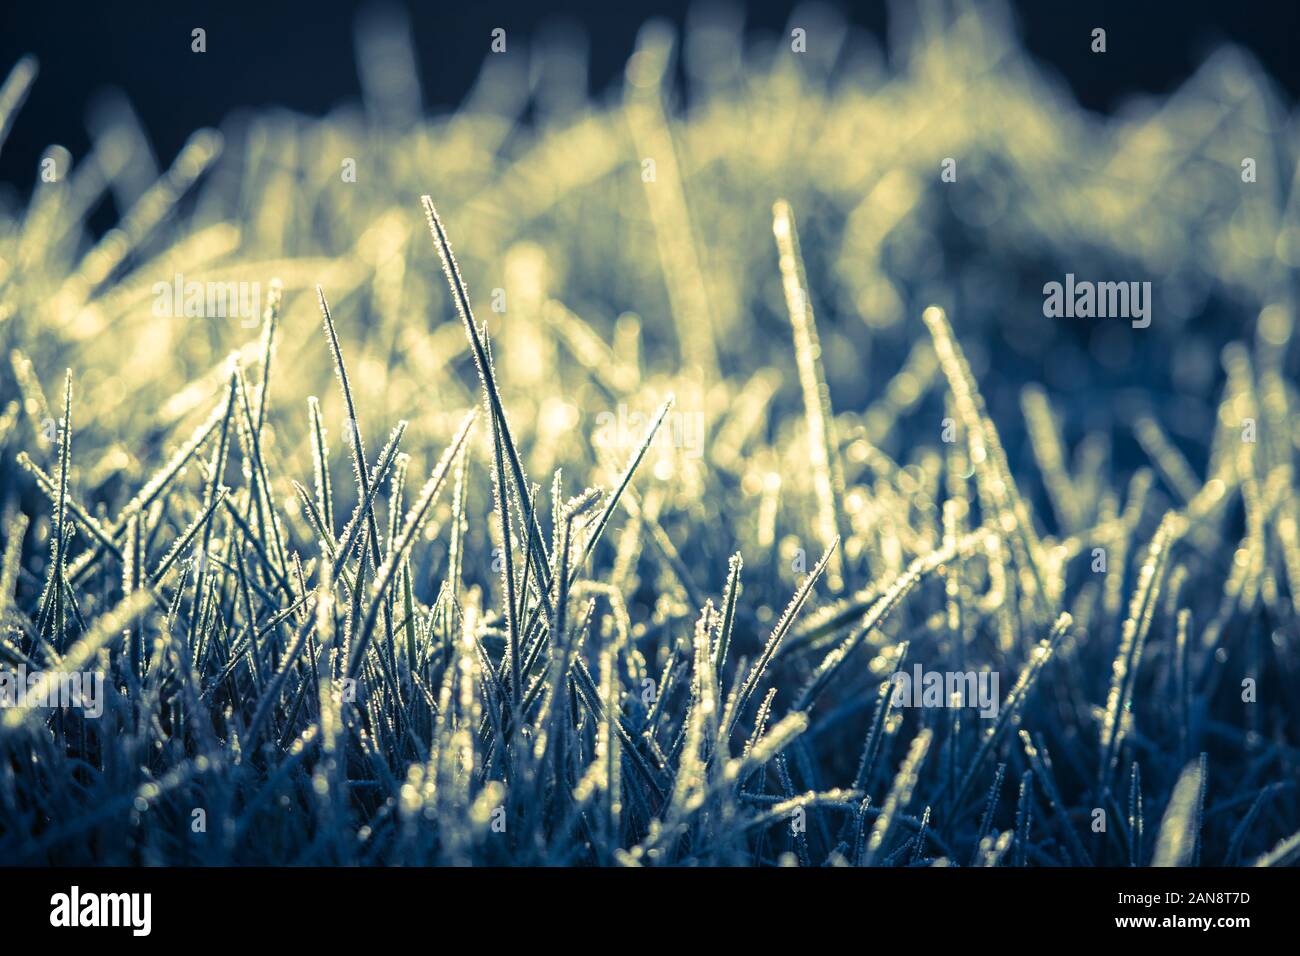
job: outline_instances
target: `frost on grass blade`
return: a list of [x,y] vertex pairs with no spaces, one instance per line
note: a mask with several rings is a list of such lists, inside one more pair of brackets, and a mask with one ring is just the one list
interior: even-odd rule
[[[779,254],[779,264],[786,301],[794,334],[795,354],[803,397],[810,459],[817,501],[818,531],[822,546],[829,549],[841,536],[839,521],[844,492],[844,480],[829,393],[822,367],[822,355],[794,216],[789,204],[782,200],[773,206],[773,229]],[[841,591],[844,576],[841,553],[835,549],[827,574],[827,583],[832,592]]]
[[1202,822],[1206,765],[1206,757],[1203,753],[1200,758],[1188,764],[1178,778],[1161,822],[1151,865],[1158,867],[1193,866],[1199,847]]

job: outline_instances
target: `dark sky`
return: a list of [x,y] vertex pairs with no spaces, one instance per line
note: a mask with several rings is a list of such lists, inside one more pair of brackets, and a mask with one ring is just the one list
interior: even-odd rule
[[[83,122],[94,93],[108,86],[124,90],[140,114],[164,165],[196,127],[218,124],[234,107],[278,104],[317,115],[358,93],[352,38],[354,4],[325,2],[201,2],[75,3],[5,0],[0,11],[0,72],[6,73],[21,53],[36,53],[42,73],[0,156],[0,182],[28,191],[43,148],[59,142],[80,157],[89,145]],[[1028,0],[1016,4],[1028,48],[1064,76],[1086,107],[1110,110],[1129,92],[1167,92],[1188,76],[1207,50],[1228,38],[1251,49],[1294,101],[1300,91],[1300,65],[1291,48],[1300,32],[1300,5],[1189,0],[1070,3],[1059,0]],[[541,23],[562,13],[584,25],[591,42],[590,59],[592,86],[602,88],[622,70],[640,23],[653,14],[684,22],[687,0],[654,3],[564,0],[497,3],[408,2],[418,46],[424,98],[428,105],[453,105],[461,99],[479,69],[492,27],[504,26],[512,37],[530,37]],[[749,25],[772,32],[786,25],[792,4],[757,3],[747,5]],[[887,20],[885,2],[856,3],[847,15],[857,24],[880,35]],[[1097,25],[1107,27],[1109,51],[1103,59],[1088,52],[1089,30]],[[207,29],[208,51],[203,57],[190,53],[190,30],[197,25]]]

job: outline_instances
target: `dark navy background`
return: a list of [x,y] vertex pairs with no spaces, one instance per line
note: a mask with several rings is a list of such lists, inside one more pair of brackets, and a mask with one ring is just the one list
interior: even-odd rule
[[[95,92],[109,86],[126,91],[165,166],[194,128],[218,124],[233,108],[280,105],[317,115],[358,94],[352,31],[356,4],[317,2],[64,2],[6,0],[0,7],[0,76],[24,53],[36,53],[42,73],[0,156],[0,182],[26,193],[34,180],[42,149],[60,142],[79,157],[90,146],[83,122]],[[1300,92],[1300,65],[1291,48],[1300,32],[1300,4],[1211,0],[1069,3],[1050,0],[1015,2],[1026,44],[1036,57],[1054,66],[1088,108],[1108,111],[1133,92],[1167,93],[1191,73],[1206,51],[1229,39],[1250,49],[1294,101]],[[429,106],[455,106],[467,92],[488,49],[490,30],[501,25],[512,39],[528,39],[542,23],[563,16],[584,26],[590,43],[590,79],[594,90],[617,78],[633,46],[638,26],[652,15],[684,23],[688,0],[539,0],[507,2],[406,2],[417,43],[424,101]],[[785,26],[794,3],[747,3],[748,28],[776,32]],[[888,3],[840,4],[851,21],[881,37],[886,26]],[[1097,25],[1108,29],[1108,55],[1097,57],[1089,51],[1090,30]],[[190,52],[190,30],[198,25],[207,29],[208,52],[201,57]]]

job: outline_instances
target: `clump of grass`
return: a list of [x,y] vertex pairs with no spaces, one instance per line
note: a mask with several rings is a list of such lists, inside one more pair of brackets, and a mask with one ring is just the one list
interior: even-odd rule
[[[342,117],[303,122],[316,138],[273,119],[255,136],[200,134],[114,235],[96,238],[52,211],[89,208],[94,177],[37,192],[28,215],[0,211],[0,338],[13,374],[0,379],[0,666],[39,672],[38,691],[66,670],[104,675],[103,713],[7,707],[0,718],[0,861],[24,863],[1071,865],[1290,864],[1297,855],[1300,712],[1286,690],[1297,672],[1295,446],[1288,424],[1296,394],[1291,317],[1281,301],[1266,301],[1251,343],[1219,341],[1225,374],[1199,445],[1144,370],[1122,383],[1143,399],[1138,415],[1121,414],[1096,382],[1084,409],[1072,389],[1007,371],[1008,329],[969,300],[931,305],[984,274],[954,260],[938,290],[915,250],[943,245],[960,224],[928,222],[920,171],[936,147],[917,104],[947,101],[945,81],[1038,129],[1039,161],[1069,167],[1069,138],[1048,106],[983,67],[975,50],[1017,50],[961,19],[927,41],[948,69],[903,74],[896,92],[835,87],[776,61],[744,88],[704,78],[705,108],[677,116],[665,89],[670,41],[658,27],[643,33],[626,98],[606,110],[517,125],[497,113],[510,97],[468,103],[437,136],[385,127],[383,91],[367,91],[380,149]],[[144,315],[153,279],[178,269],[266,283],[260,330]],[[1196,258],[1224,242],[1172,244],[1198,218],[1155,185],[1147,212],[1169,227],[1151,237],[1137,217],[1108,224],[1161,243],[1150,258],[1200,270],[1214,288],[1277,288],[1251,257]],[[891,678],[910,667],[1001,676],[997,715],[896,701]],[[307,147],[286,160],[312,175],[280,177],[261,151],[272,138],[344,144],[374,174],[329,193]],[[849,141],[862,121],[919,130],[892,153],[829,164],[792,131],[806,115],[824,116],[824,144]],[[1035,213],[983,232],[959,215],[981,244],[1055,222],[1046,253],[1068,261],[1073,207],[1017,166]],[[1011,133],[950,130],[976,160],[1010,155]],[[1173,382],[1199,358],[1160,339],[1143,355]],[[0,141],[35,72],[25,60],[0,92]],[[1095,139],[1117,156],[1146,143],[1108,126]],[[791,170],[789,200],[772,203],[770,169]],[[635,176],[644,151],[659,153],[655,181]],[[191,209],[184,196],[208,169],[211,184]],[[1276,211],[1279,228],[1296,228],[1294,205]]]

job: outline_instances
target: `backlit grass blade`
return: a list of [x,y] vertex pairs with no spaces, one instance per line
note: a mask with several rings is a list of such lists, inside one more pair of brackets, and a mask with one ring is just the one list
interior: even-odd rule
[[[820,542],[824,548],[842,535],[839,520],[844,492],[844,479],[829,392],[822,364],[821,348],[793,212],[786,200],[780,200],[773,206],[773,229],[779,255],[779,265],[786,302],[794,335],[795,355],[803,398],[812,477],[817,505],[817,523]],[[827,582],[831,592],[838,592],[843,586],[842,554],[836,549],[827,572]]]

